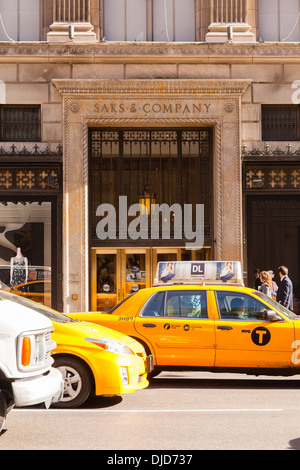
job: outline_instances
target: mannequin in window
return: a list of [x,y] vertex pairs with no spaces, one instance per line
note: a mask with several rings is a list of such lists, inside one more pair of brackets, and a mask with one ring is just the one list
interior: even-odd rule
[[10,263],[11,263],[10,276],[10,281],[11,285],[16,285],[24,283],[26,283],[28,278],[28,262],[27,258],[23,256],[21,252],[21,248],[18,247],[16,256],[11,258]]

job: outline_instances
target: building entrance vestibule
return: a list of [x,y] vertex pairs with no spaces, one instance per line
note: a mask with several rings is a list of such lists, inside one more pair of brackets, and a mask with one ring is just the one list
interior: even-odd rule
[[[194,248],[212,246],[212,259],[243,260],[242,199],[240,179],[241,162],[240,147],[240,129],[241,99],[251,80],[215,79],[87,79],[53,79],[53,84],[63,98],[64,120],[64,139],[63,248],[63,286],[64,312],[79,312],[91,309],[91,278],[92,272],[91,257],[92,249],[160,247],[183,247],[196,241]],[[141,237],[134,237],[138,231],[138,215],[132,214],[135,205],[142,203],[152,211],[151,205],[168,205],[170,217],[170,236],[164,238],[162,217],[154,227],[155,237],[151,233],[153,225],[151,220],[150,234],[145,223]],[[173,221],[171,207],[175,204],[181,208],[184,222],[184,215],[190,212],[190,204],[195,211],[186,223],[181,224],[181,234]],[[204,218],[204,238],[194,222]],[[108,208],[111,219],[103,212]],[[205,210],[197,217],[199,207]],[[105,237],[110,228],[112,236]]]
[[[213,174],[212,153],[212,128],[154,128],[150,129],[132,128],[89,128],[89,135],[90,218],[91,276],[91,310],[107,311],[136,290],[152,286],[158,261],[207,260],[212,259],[213,221],[213,192],[211,183]],[[194,245],[194,249],[186,249],[190,234],[194,237],[202,223],[203,230],[203,243]],[[135,218],[136,211],[146,217],[146,226]],[[203,205],[203,219],[197,217],[197,205]],[[137,230],[133,234],[132,229],[133,223]]]
[[92,256],[91,263],[92,267],[91,284],[91,309],[94,311],[107,311],[109,310],[136,290],[152,286],[156,271],[157,263],[161,261],[211,260],[211,247],[204,247],[200,250],[187,250],[183,248],[174,247],[170,248],[148,248],[92,248]]

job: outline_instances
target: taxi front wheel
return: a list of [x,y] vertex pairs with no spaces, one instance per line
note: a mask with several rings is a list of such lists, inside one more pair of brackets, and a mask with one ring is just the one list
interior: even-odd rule
[[85,402],[90,395],[92,390],[92,382],[90,374],[86,366],[77,359],[72,357],[67,357],[61,356],[54,359],[54,367],[58,368],[62,374],[64,382],[64,389],[63,396],[60,402],[54,404],[56,407],[65,408],[71,408],[78,407]]

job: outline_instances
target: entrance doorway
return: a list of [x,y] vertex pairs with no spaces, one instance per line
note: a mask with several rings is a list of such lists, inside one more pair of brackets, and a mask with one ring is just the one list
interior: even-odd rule
[[[90,219],[89,236],[91,251],[91,310],[96,311],[107,311],[136,290],[152,286],[158,261],[210,260],[212,256],[213,236],[213,160],[212,156],[213,128],[173,128],[114,128],[89,128],[89,172],[90,180],[89,201]],[[186,243],[190,234],[194,234],[201,223],[203,227],[204,242],[202,250],[186,250]],[[142,208],[141,212],[149,224],[134,219],[136,205]],[[200,204],[204,206],[203,221],[197,220],[197,208]],[[155,224],[152,218],[156,207],[161,208]],[[189,221],[190,228],[182,231],[182,222]],[[131,225],[140,229],[132,234]]]
[[292,196],[285,195],[279,196],[273,196],[266,195],[262,196],[248,196],[247,201],[247,233],[248,285],[253,287],[253,272],[256,267],[262,270],[273,270],[275,275],[275,281],[279,283],[278,268],[281,264],[287,266],[289,270],[289,275],[294,285],[295,299],[294,309],[295,313],[300,313],[300,309],[298,306],[298,301],[300,289],[300,197],[296,195]]
[[184,248],[148,248],[92,248],[91,269],[91,311],[108,311],[118,303],[137,290],[152,286],[156,272],[157,262],[162,261],[208,260],[211,260],[211,247],[204,247],[200,250],[187,250]]

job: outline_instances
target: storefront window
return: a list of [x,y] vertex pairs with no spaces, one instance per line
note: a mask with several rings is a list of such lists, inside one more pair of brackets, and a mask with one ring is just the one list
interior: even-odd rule
[[51,307],[51,202],[2,202],[0,204],[0,288],[4,290],[12,292]]

